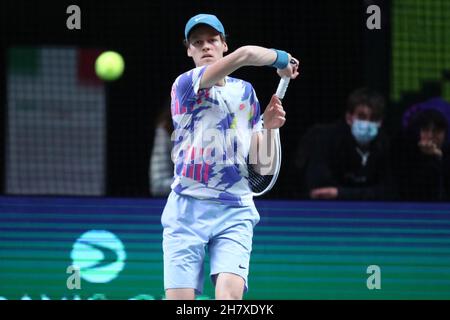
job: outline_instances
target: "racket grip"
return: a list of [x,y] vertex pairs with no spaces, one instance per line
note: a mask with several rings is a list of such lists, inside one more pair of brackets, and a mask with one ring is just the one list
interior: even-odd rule
[[279,99],[283,99],[286,92],[287,88],[289,84],[290,78],[288,77],[282,77],[279,82],[278,87],[276,91],[276,95]]

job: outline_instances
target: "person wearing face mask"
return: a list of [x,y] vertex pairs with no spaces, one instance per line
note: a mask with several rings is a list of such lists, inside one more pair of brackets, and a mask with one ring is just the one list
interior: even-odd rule
[[[404,129],[402,140],[398,145],[400,146],[396,152],[395,161],[395,170],[399,193],[401,199],[411,201],[446,201],[450,200],[450,159],[449,155],[448,122],[446,118],[442,112],[432,107],[437,101],[433,100],[420,105],[431,107],[419,111],[408,119],[406,126]],[[450,110],[450,104],[445,102],[448,110]],[[441,104],[444,105],[443,100]]]
[[389,141],[382,129],[382,119],[385,102],[380,93],[368,88],[361,88],[354,91],[349,95],[345,116],[334,123],[325,125],[316,125],[307,132],[300,143],[297,153],[297,165],[298,172],[302,171],[303,189],[299,195],[312,199],[367,200],[390,199],[393,193],[391,181],[392,177],[389,161]]

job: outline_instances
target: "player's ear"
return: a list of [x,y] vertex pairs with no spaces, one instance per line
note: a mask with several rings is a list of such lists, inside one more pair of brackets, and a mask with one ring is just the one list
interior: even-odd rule
[[226,42],[224,41],[223,40],[224,50],[223,52],[227,52],[228,51],[228,47]]
[[349,112],[346,112],[345,117],[346,123],[351,126],[353,122],[353,114]]
[[192,54],[189,46],[187,49],[187,55],[188,57],[192,57]]

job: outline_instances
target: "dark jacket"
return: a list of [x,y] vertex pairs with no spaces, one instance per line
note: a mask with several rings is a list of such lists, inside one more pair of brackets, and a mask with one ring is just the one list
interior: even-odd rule
[[[315,126],[306,133],[300,144],[297,155],[297,166],[299,171],[303,171],[303,179],[304,195],[308,195],[312,189],[323,187],[338,187],[338,199],[347,200],[389,200],[393,198],[392,178],[390,165],[389,146],[389,141],[382,128],[376,138],[365,149],[358,145],[351,132],[350,126],[345,121],[341,120],[332,124]],[[365,154],[366,159],[364,160],[360,153]]]

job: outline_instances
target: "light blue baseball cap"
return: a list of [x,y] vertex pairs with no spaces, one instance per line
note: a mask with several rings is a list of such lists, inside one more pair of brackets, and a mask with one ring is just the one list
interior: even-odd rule
[[223,35],[225,35],[225,31],[223,26],[219,19],[214,15],[210,14],[199,14],[190,18],[185,27],[185,39],[188,40],[188,37],[191,30],[196,26],[200,24],[205,24],[210,26]]

